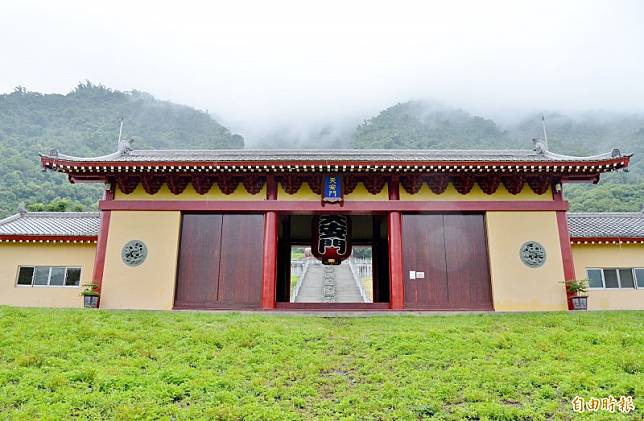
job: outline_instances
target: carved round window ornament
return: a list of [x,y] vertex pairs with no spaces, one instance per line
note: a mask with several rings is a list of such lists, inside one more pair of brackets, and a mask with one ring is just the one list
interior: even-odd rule
[[147,256],[147,248],[144,242],[137,240],[132,240],[127,243],[123,246],[121,254],[123,262],[127,265],[133,267],[137,266],[144,262]]
[[544,247],[539,243],[535,241],[528,241],[523,244],[520,249],[520,257],[522,262],[526,265],[533,268],[541,267],[545,263],[546,259],[546,251]]

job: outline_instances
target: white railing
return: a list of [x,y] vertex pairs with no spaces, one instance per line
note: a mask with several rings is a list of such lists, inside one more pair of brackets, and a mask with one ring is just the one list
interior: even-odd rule
[[[360,275],[361,266],[367,266],[363,263],[356,264],[357,259],[349,258],[348,263],[353,276],[354,281],[359,291],[362,298],[362,301],[366,303],[370,301],[362,285],[361,279],[365,277]],[[369,274],[371,274],[371,265],[369,262]],[[364,267],[363,270],[367,270]]]
[[359,279],[368,278],[372,277],[372,264],[371,259],[349,258],[350,262],[355,269]]
[[299,277],[297,282],[291,293],[290,301],[294,303],[297,296],[301,287],[303,280],[305,277],[311,264],[316,259],[310,258],[306,258],[303,260],[291,261],[291,274],[295,274]]

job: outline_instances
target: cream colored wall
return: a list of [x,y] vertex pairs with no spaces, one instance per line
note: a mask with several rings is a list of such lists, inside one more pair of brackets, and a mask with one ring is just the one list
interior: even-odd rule
[[554,199],[550,190],[541,195],[534,193],[529,186],[525,185],[521,192],[516,195],[510,194],[503,185],[500,185],[495,193],[490,195],[484,193],[476,183],[470,192],[465,195],[458,193],[452,184],[450,183],[445,191],[440,194],[436,194],[431,191],[426,183],[423,183],[419,192],[415,194],[409,194],[401,185],[400,190],[400,200],[415,201],[550,201]]
[[375,195],[369,193],[363,183],[359,182],[356,186],[353,192],[344,196],[344,201],[385,201],[389,199],[388,187],[385,183],[381,192]]
[[[586,268],[644,268],[644,244],[601,245],[600,244],[572,245],[572,251],[577,280],[587,278]],[[632,310],[644,310],[644,289],[623,289],[588,289],[588,310],[605,310],[609,309]]]
[[48,307],[82,307],[81,287],[60,287],[46,286],[38,287],[16,286],[18,266],[72,266],[81,268],[81,285],[91,283],[96,248],[96,244],[38,243],[0,243],[0,304],[6,305]]
[[[179,212],[149,211],[142,212],[128,211],[112,211],[110,221],[101,298],[101,308],[122,309],[144,309],[167,310],[173,308],[181,213]],[[121,259],[121,248],[130,240],[141,240],[146,244],[148,252],[146,260],[137,267],[129,267]]]
[[[486,219],[493,299],[495,310],[500,311],[546,311],[567,309],[565,289],[563,284],[564,276],[558,226],[555,212],[529,211],[531,212],[487,212]],[[530,268],[520,260],[519,251],[522,244],[531,240],[539,242],[544,246],[547,255],[545,264],[538,268]]]
[[314,193],[309,187],[308,183],[304,182],[296,193],[292,194],[288,194],[284,189],[281,183],[278,183],[278,192],[277,199],[283,201],[321,201],[321,195]]
[[216,183],[212,186],[208,193],[201,195],[196,192],[190,183],[181,194],[177,195],[173,194],[168,188],[167,184],[163,184],[161,188],[155,195],[147,194],[140,183],[131,194],[123,194],[118,187],[115,190],[115,199],[120,200],[209,200],[228,201],[232,200],[237,201],[260,201],[266,199],[266,184],[258,194],[249,194],[240,182],[234,192],[228,195],[224,194]]

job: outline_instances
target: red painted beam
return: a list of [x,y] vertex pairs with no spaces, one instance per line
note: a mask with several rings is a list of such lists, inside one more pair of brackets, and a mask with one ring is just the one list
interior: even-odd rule
[[398,200],[382,201],[345,201],[343,205],[335,204],[327,204],[323,207],[319,201],[283,201],[275,200],[253,201],[214,201],[148,200],[104,200],[99,203],[100,210],[157,211],[176,211],[207,212],[211,211],[230,212],[266,212],[301,213],[305,214],[316,213],[335,213],[348,214],[357,213],[361,214],[384,213],[395,211],[402,212],[443,212],[448,211],[457,212],[504,211],[565,211],[568,207],[567,202],[563,201],[402,201]]
[[402,238],[401,215],[399,212],[391,212],[389,215],[389,225],[388,230],[389,250],[390,288],[390,308],[393,310],[400,310],[404,308],[404,280],[403,267]]

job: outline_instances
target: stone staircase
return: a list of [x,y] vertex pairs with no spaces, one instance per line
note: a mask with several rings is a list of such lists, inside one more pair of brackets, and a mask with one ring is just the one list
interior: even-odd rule
[[346,263],[336,266],[325,266],[318,262],[314,262],[308,267],[296,296],[294,298],[294,302],[299,303],[360,303],[364,302],[363,298],[357,285],[349,265]]

